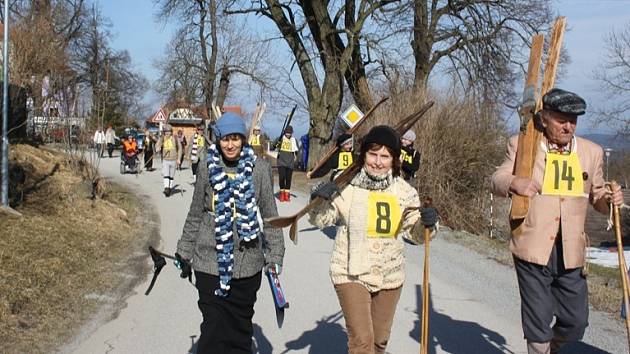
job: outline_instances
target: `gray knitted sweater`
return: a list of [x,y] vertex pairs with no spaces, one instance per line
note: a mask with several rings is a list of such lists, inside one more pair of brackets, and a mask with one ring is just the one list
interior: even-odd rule
[[[212,189],[209,183],[207,164],[205,162],[205,151],[200,158],[200,163],[191,206],[185,222],[182,235],[177,246],[177,252],[184,258],[190,260],[193,269],[214,275],[219,275],[215,248],[216,244],[214,232],[215,228],[213,209]],[[264,223],[262,236],[249,243],[240,244],[237,237],[235,240],[233,278],[238,279],[252,276],[259,272],[267,262],[282,265],[284,253],[284,238],[281,230]],[[273,192],[270,163],[262,159],[257,159],[253,172],[253,182],[257,204],[259,209],[260,217],[266,218],[278,215]],[[227,169],[228,174],[231,169]]]

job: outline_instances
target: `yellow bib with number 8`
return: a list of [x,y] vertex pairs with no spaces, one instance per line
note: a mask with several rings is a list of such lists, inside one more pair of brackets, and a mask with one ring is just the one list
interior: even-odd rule
[[393,238],[396,236],[402,215],[398,199],[394,194],[379,192],[369,192],[368,199],[368,210],[367,233],[368,237],[373,238]]
[[577,154],[573,153],[566,155],[548,152],[546,155],[546,162],[542,190],[543,195],[571,196],[578,197],[584,197],[584,186],[582,176],[582,169]]

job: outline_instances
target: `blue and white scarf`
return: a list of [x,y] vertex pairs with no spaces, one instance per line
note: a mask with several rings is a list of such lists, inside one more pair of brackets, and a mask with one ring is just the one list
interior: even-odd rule
[[216,249],[219,272],[219,279],[220,289],[215,290],[215,296],[226,297],[229,293],[234,261],[233,252],[234,248],[233,225],[236,218],[236,230],[240,242],[249,242],[257,238],[260,228],[258,217],[258,209],[255,197],[255,191],[253,183],[253,168],[255,164],[256,156],[252,148],[248,145],[244,146],[240,155],[235,178],[230,179],[221,164],[221,155],[215,143],[208,148],[208,161],[209,182],[216,198],[215,209],[215,227],[214,234],[216,242]]

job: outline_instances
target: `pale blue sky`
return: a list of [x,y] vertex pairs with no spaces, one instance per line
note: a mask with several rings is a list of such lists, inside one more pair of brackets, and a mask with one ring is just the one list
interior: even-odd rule
[[[567,16],[569,31],[565,34],[564,43],[571,57],[571,62],[564,77],[555,85],[582,94],[591,106],[599,104],[603,98],[591,76],[593,69],[603,56],[603,36],[614,28],[620,28],[630,20],[630,0],[560,0],[555,3],[558,14]],[[111,19],[113,26],[112,31],[115,35],[112,41],[115,48],[128,50],[132,56],[135,67],[141,70],[151,82],[160,76],[152,64],[155,59],[161,57],[173,30],[173,26],[156,20],[155,15],[156,10],[151,0],[103,0],[101,4],[104,15]],[[155,93],[149,93],[145,101],[151,104],[151,109],[156,110],[160,103]],[[588,113],[581,121],[578,129],[582,134],[590,129]],[[245,107],[251,109],[252,102],[243,102]],[[300,134],[308,126],[296,127]]]

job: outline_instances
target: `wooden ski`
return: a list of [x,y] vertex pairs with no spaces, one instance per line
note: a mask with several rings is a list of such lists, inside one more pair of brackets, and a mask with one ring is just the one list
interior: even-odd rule
[[[389,99],[386,95],[372,107],[364,116],[361,120],[357,122],[354,126],[346,131],[347,134],[353,134],[360,128],[363,123],[367,121],[376,109],[383,103]],[[314,173],[327,163],[326,162],[339,150],[339,147],[335,145],[325,154],[310,172],[310,173]]]
[[254,128],[258,125],[260,121],[262,116],[266,109],[266,103],[261,103],[263,104],[257,104],[256,108],[252,117],[250,128],[248,134],[248,139],[250,138],[253,133]]
[[[297,224],[299,219],[305,215],[312,209],[324,200],[324,199],[318,197],[312,200],[304,207],[295,214],[290,216],[281,216],[266,218],[265,221],[274,227],[284,228],[290,226],[289,238],[297,245]],[[402,135],[414,125],[435,103],[431,101],[424,105],[417,111],[401,120],[393,127],[395,131]],[[340,189],[347,185],[360,170],[362,168],[357,164],[353,164],[348,168],[346,169],[333,181]]]
[[212,103],[212,111],[215,117],[215,121],[219,119],[220,118],[222,114],[220,108],[214,103]]
[[[531,179],[535,160],[542,133],[536,123],[536,114],[532,112],[523,112],[526,118],[521,123],[521,130],[518,143],[514,172],[515,176]],[[566,22],[566,17],[558,17],[553,26],[548,55],[544,70],[541,92],[537,95],[535,112],[539,112],[542,107],[542,96],[548,92],[554,86]],[[538,75],[542,54],[542,50],[544,39],[542,35],[538,35],[533,38],[525,90],[537,89]],[[530,198],[513,194],[510,220],[515,221],[524,219],[528,212]],[[516,226],[521,225],[518,221]]]

